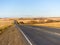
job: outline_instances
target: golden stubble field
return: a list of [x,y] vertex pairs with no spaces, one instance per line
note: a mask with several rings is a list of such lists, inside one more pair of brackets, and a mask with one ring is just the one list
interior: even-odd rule
[[2,32],[7,28],[13,24],[13,20],[0,20],[0,34]]
[[38,26],[45,26],[55,28],[60,28],[60,22],[52,22],[54,23],[50,23],[38,24],[33,24],[31,25]]
[[[47,23],[46,22],[43,22],[47,20],[47,21],[51,21],[52,20],[52,18],[44,19],[42,20],[37,19],[37,20],[33,20],[33,19],[27,19],[27,20],[24,20],[22,19],[22,20],[17,20],[20,23],[20,22],[23,22],[24,23],[24,25],[32,25],[32,26],[47,26],[47,27],[60,28],[60,22],[56,22],[55,20],[57,20],[57,21],[60,20],[60,18],[53,18],[53,22],[47,22]],[[35,22],[38,22],[38,23],[35,23]],[[51,19],[51,20],[48,20]],[[42,21],[42,24],[41,21]],[[54,19],[56,19],[54,20]],[[31,21],[33,21],[31,22]],[[35,22],[34,22],[35,21]],[[54,21],[55,21],[55,22]],[[32,24],[33,23],[33,24]]]

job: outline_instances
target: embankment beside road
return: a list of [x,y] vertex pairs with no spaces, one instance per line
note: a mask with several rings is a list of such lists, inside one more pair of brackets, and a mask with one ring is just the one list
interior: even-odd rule
[[27,44],[26,40],[20,32],[15,26],[11,26],[13,27],[8,28],[5,32],[0,35],[0,45],[28,45],[28,42]]

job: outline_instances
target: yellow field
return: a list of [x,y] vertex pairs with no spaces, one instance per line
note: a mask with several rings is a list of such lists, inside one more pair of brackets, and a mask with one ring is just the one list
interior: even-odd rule
[[13,21],[8,20],[10,21],[5,21],[1,20],[0,23],[0,34],[2,30],[2,33],[5,29],[12,25]]
[[32,24],[35,26],[45,26],[57,28],[60,28],[60,22],[53,22],[55,23],[51,23],[39,24]]

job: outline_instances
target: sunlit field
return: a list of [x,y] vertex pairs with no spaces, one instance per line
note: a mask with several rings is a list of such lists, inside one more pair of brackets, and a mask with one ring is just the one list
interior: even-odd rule
[[7,20],[3,21],[5,20],[0,20],[0,32],[1,34],[4,30],[5,32],[5,28],[6,29],[12,25],[13,23],[13,21],[9,20]]
[[50,23],[38,24],[33,24],[31,25],[38,26],[46,26],[56,28],[60,28],[60,22],[52,22],[54,23]]

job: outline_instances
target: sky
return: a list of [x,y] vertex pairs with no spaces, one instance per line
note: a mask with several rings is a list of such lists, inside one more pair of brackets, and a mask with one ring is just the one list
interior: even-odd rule
[[0,0],[0,17],[60,17],[60,0]]

